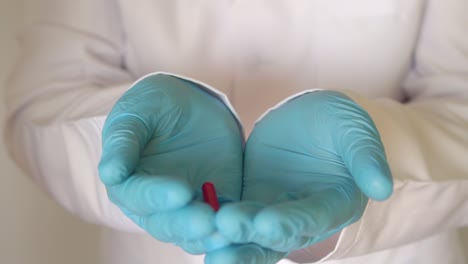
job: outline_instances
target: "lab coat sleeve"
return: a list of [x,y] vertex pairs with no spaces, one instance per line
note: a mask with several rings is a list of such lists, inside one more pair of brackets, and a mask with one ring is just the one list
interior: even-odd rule
[[[413,66],[402,86],[409,99],[406,104],[388,99],[369,99],[358,94],[348,93],[354,100],[367,110],[375,122],[381,136],[394,179],[394,192],[389,200],[382,202],[370,201],[361,220],[343,230],[333,251],[322,260],[338,259],[367,254],[381,250],[393,248],[418,241],[440,232],[468,225],[468,17],[465,13],[468,9],[468,0],[450,0],[442,1],[428,0],[425,16],[421,26],[418,44],[415,48]],[[309,262],[314,259],[313,252],[318,252],[312,248],[291,254],[291,259],[300,262]]]
[[28,175],[66,209],[88,221],[123,230],[139,231],[138,227],[129,220],[109,201],[104,187],[99,180],[97,168],[101,152],[101,131],[106,116],[115,102],[130,86],[134,79],[124,67],[123,55],[124,41],[116,1],[106,0],[84,0],[80,1],[62,0],[28,1],[25,5],[26,22],[19,38],[21,53],[19,60],[6,89],[7,107],[6,142],[12,157]]

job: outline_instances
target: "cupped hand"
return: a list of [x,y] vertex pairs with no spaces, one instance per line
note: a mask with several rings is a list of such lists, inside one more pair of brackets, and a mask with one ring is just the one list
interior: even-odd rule
[[244,174],[242,196],[242,202],[225,205],[217,214],[217,225],[221,233],[239,246],[231,246],[209,253],[206,258],[208,263],[222,263],[217,261],[224,260],[228,263],[275,263],[292,251],[304,248],[328,238],[359,219],[363,213],[369,198],[382,201],[391,195],[393,186],[391,175],[379,134],[371,118],[366,111],[342,93],[331,91],[317,91],[304,94],[291,100],[270,112],[257,123],[247,142],[244,157]]
[[229,110],[222,102],[200,89],[197,84],[168,75],[158,74],[146,77],[134,85],[118,100],[106,120],[102,135],[103,150],[99,168],[100,178],[106,187],[108,196],[128,217],[158,240],[176,244],[193,254],[203,253],[208,250],[226,245],[227,241],[216,232],[214,211],[202,201],[200,186],[207,181],[215,183],[220,201],[235,201],[240,199],[242,175],[242,153],[243,137],[235,118]]

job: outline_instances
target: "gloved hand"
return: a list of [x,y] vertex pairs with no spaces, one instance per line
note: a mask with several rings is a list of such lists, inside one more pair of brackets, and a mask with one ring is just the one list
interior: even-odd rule
[[360,218],[366,206],[368,199],[383,200],[390,196],[393,188],[391,175],[379,134],[370,117],[362,108],[349,98],[341,93],[332,91],[315,91],[298,97],[273,110],[257,123],[247,142],[244,159],[243,202],[230,204],[220,210],[217,217],[217,226],[224,236],[237,243],[256,243],[250,245],[256,249],[246,250],[241,247],[234,246],[211,252],[207,256],[208,263],[275,263],[292,251],[304,248],[330,237]]
[[206,181],[212,181],[216,186],[220,202],[240,199],[242,175],[242,155],[243,135],[233,115],[222,102],[203,91],[194,83],[166,75],[158,74],[143,79],[126,92],[114,106],[105,123],[102,134],[103,150],[99,170],[101,180],[105,184],[109,199],[137,224],[158,240],[177,244],[190,253],[197,254],[219,247],[225,246],[227,242],[215,232],[215,213],[208,205],[202,202],[201,185]]

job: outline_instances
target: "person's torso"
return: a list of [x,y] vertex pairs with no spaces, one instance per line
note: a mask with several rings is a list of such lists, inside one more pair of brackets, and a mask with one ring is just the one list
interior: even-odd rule
[[285,98],[302,90],[317,88],[344,90],[354,90],[370,97],[384,96],[399,100],[403,98],[401,83],[411,64],[413,51],[417,43],[418,33],[422,20],[425,0],[364,0],[236,1],[141,0],[137,1],[119,1],[126,43],[125,64],[136,78],[153,71],[171,72],[200,80],[227,94],[248,132],[254,121],[266,110]]
[[[318,88],[342,90],[353,90],[369,97],[386,97],[401,100],[405,97],[400,85],[411,66],[413,53],[416,47],[426,0],[301,0],[253,1],[149,0],[127,1],[119,0],[119,7],[126,41],[125,58],[126,68],[137,78],[154,71],[170,72],[202,81],[225,93],[229,98],[238,113],[247,132],[251,129],[254,122],[266,110],[285,98],[302,90]],[[114,243],[104,243],[108,246],[115,245],[125,246],[114,252],[112,263],[119,259],[125,263],[126,258],[141,257],[141,263],[188,263],[202,263],[202,258],[189,256],[178,249],[141,237],[134,240],[127,237],[123,239],[113,239]],[[457,253],[445,255],[440,252],[449,249],[440,245],[446,238],[422,243],[417,243],[404,248],[377,253],[364,257],[331,263],[424,263],[439,263],[448,256],[458,257]],[[441,258],[427,257],[419,251],[431,248],[438,248]],[[135,249],[134,254],[126,252]]]

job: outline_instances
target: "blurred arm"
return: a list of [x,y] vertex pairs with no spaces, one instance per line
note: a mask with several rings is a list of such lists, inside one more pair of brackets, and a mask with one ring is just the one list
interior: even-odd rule
[[7,109],[6,140],[10,153],[19,166],[56,200],[68,210],[89,221],[120,229],[137,230],[138,228],[129,220],[108,200],[106,192],[98,177],[97,166],[101,153],[101,131],[106,116],[115,102],[130,86],[134,80],[124,67],[123,54],[124,39],[115,1],[105,0],[64,1],[60,0],[45,0],[41,1],[25,1],[27,23],[20,35],[21,57],[7,88]]

